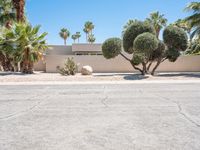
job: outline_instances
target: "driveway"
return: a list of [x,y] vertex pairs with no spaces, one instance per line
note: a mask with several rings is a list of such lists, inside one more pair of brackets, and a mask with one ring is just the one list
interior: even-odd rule
[[5,85],[0,86],[0,150],[200,150],[200,83],[149,83],[143,84],[83,84],[53,85]]

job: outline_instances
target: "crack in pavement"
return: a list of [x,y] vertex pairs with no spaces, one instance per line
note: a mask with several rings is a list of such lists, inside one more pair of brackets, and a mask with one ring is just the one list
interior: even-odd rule
[[[17,112],[14,113],[3,117],[0,117],[0,121],[9,119],[13,118],[17,116],[20,116],[24,114],[33,110],[43,103],[44,103],[48,100],[44,101],[40,101],[38,102],[34,105],[24,110]],[[27,101],[32,99],[36,99],[39,98],[40,97],[40,100],[41,99],[48,99],[50,96],[49,95],[44,97],[41,97],[39,96],[41,96],[42,95],[38,94],[33,97],[28,98]]]
[[165,100],[169,102],[171,102],[177,105],[178,109],[178,113],[181,115],[188,121],[197,127],[200,127],[200,124],[199,124],[191,118],[190,119],[190,115],[189,117],[185,112],[184,114],[181,104],[166,97],[161,97],[163,96],[156,95],[156,96]]

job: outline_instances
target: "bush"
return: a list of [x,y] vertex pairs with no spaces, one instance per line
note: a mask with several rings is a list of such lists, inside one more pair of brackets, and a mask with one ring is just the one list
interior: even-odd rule
[[141,34],[145,32],[150,32],[148,33],[156,34],[155,31],[155,30],[150,24],[139,21],[136,21],[132,23],[130,27],[128,27],[128,29],[124,32],[123,39],[123,45],[124,51],[130,54],[132,54],[134,50],[133,49],[133,43],[136,37]]
[[107,59],[113,58],[119,55],[121,51],[122,48],[121,39],[117,38],[111,38],[107,40],[103,43],[102,48],[102,50],[103,56]]
[[142,63],[144,59],[144,56],[141,54],[134,54],[132,59],[131,62],[133,64],[137,66],[138,65]]
[[76,74],[78,70],[78,66],[77,65],[74,61],[73,58],[67,58],[64,64],[64,68],[60,68],[59,65],[57,68],[59,72],[61,75],[66,75],[64,76],[69,75],[75,75]]
[[147,56],[151,55],[152,52],[158,48],[159,41],[158,40],[155,35],[154,35],[150,33],[146,32],[146,33],[141,34],[137,36],[137,37],[134,41],[134,45],[133,43],[134,47],[135,53],[142,53]]
[[180,53],[178,50],[171,48],[169,48],[166,52],[166,58],[171,62],[175,62],[181,54]]
[[164,56],[166,48],[165,44],[161,41],[159,41],[158,48],[154,50],[150,58],[150,61],[154,61],[162,59]]
[[[172,62],[176,61],[181,54],[180,50],[181,51],[185,51],[187,47],[187,34],[181,29],[177,27],[169,26],[164,30],[163,36],[164,42],[160,41],[156,35],[155,29],[151,25],[147,22],[136,21],[132,21],[125,27],[125,31],[123,33],[123,40],[122,44],[125,52],[133,55],[131,60],[129,56],[121,54],[121,40],[117,38],[111,39],[106,40],[103,45],[102,50],[104,57],[108,59],[116,57],[117,55],[121,55],[124,58],[131,63],[132,67],[143,75],[151,73],[153,75],[161,63],[167,59]],[[199,46],[193,46],[196,52],[199,48]]]
[[171,26],[166,27],[163,33],[163,35],[164,43],[170,48],[177,49],[175,50],[181,51],[185,51],[187,49],[187,45],[188,39],[187,35],[184,31],[184,30],[178,27],[170,25]]

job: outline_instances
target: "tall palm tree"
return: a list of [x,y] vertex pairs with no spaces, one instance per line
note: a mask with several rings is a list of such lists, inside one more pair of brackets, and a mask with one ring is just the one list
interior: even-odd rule
[[7,28],[11,28],[11,26],[12,22],[16,20],[16,14],[13,6],[11,0],[5,0],[7,1],[3,0],[5,1],[0,1],[0,24],[1,26],[5,26]]
[[196,36],[199,37],[200,37],[200,2],[191,2],[185,9],[185,11],[192,12],[192,16],[191,14],[190,16],[186,18],[186,22],[187,20],[191,25],[191,26],[193,29],[193,31],[191,35],[192,38]]
[[62,39],[63,37],[64,41],[64,45],[68,44],[66,43],[67,39],[70,35],[70,33],[68,29],[64,28],[62,28],[59,34]]
[[94,25],[92,22],[88,21],[87,21],[84,26],[84,29],[83,30],[86,34],[86,41],[88,42],[89,35],[92,34],[93,34],[93,30],[95,26]]
[[33,64],[43,57],[43,53],[48,47],[44,38],[46,37],[47,33],[43,33],[39,35],[39,32],[40,26],[33,27],[29,24],[25,23],[15,23],[17,24],[13,25],[12,30],[5,30],[5,31],[0,38],[0,49],[3,49],[5,52],[8,51],[14,62],[23,62],[21,71],[24,73],[33,73]]
[[74,34],[70,37],[73,39],[74,43],[76,43],[77,36],[75,35],[77,34]]
[[146,21],[150,23],[151,25],[152,23],[152,25],[155,29],[156,31],[156,35],[158,39],[160,31],[165,25],[166,27],[167,21],[166,17],[165,19],[164,16],[164,15],[159,13],[158,11],[156,12],[151,13],[149,18],[146,19]]
[[85,32],[86,36],[86,42],[88,42],[88,38],[89,30],[86,28],[84,28],[83,31]]
[[17,21],[20,22],[24,22],[25,20],[24,10],[25,6],[25,0],[12,0],[15,10],[16,8]]
[[95,42],[96,38],[95,39],[94,34],[90,34],[88,37],[88,42],[92,44]]
[[78,40],[78,44],[81,36],[81,33],[80,32],[76,32],[76,34],[75,34]]
[[[1,0],[0,3],[0,26],[2,26],[0,32],[2,33],[4,29],[3,30],[3,26],[4,26],[9,29],[10,29],[12,24],[16,19],[16,14],[11,0]],[[0,51],[0,63],[4,71],[8,71],[12,70],[11,59],[7,54],[2,51]]]

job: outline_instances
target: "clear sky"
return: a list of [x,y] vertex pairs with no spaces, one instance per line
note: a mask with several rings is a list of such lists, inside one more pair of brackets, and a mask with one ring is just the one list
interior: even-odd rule
[[[34,25],[40,24],[42,26],[41,31],[45,31],[49,33],[47,39],[49,44],[57,44],[55,45],[63,44],[63,40],[58,36],[60,29],[64,27],[69,29],[72,35],[77,31],[81,32],[82,36],[80,40],[81,43],[85,42],[85,35],[83,31],[83,26],[86,21],[91,21],[95,24],[95,28],[94,33],[96,38],[96,42],[99,43],[110,37],[120,37],[123,26],[129,19],[135,19],[144,20],[151,12],[155,11],[159,11],[167,17],[169,23],[173,22],[179,18],[183,18],[189,14],[184,12],[183,11],[184,7],[193,0],[27,0],[26,5],[26,11],[29,21]],[[68,45],[72,43],[71,36],[67,41]]]

